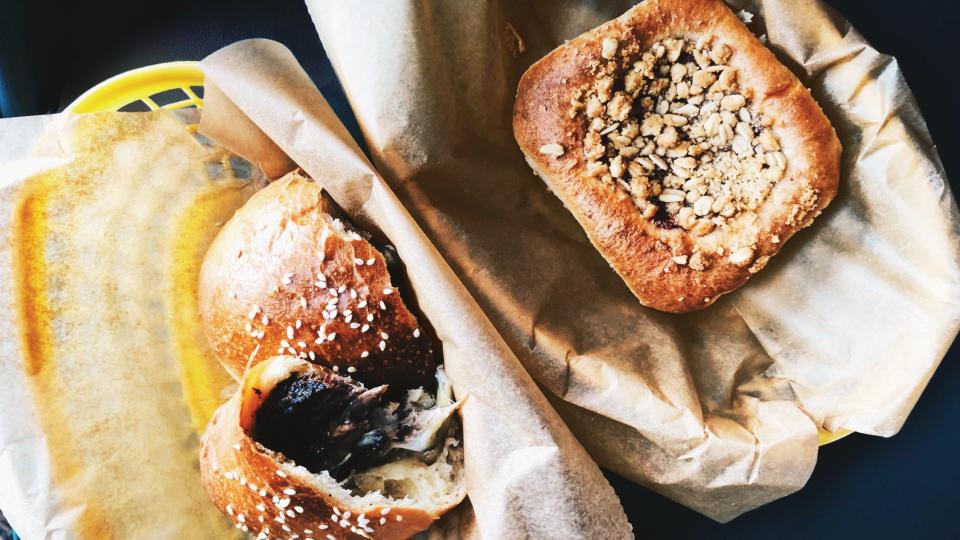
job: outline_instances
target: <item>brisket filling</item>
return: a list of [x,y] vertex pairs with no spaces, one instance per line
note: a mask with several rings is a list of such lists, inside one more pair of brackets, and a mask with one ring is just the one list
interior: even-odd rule
[[350,379],[329,373],[293,375],[278,384],[256,412],[253,438],[266,447],[283,454],[289,459],[315,473],[325,471],[338,480],[345,480],[354,470],[363,470],[410,455],[416,455],[425,461],[432,461],[438,453],[437,449],[442,443],[457,405],[445,403],[439,408],[433,396],[421,389],[408,390],[403,404],[386,401],[387,385],[369,389]]

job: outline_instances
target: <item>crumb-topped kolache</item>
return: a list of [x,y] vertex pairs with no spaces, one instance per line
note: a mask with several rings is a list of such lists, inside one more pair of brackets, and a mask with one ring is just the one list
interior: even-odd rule
[[581,223],[590,239],[644,305],[672,313],[705,308],[721,295],[735,289],[763,267],[793,233],[809,225],[834,197],[839,179],[840,144],[831,125],[803,84],[773,56],[720,0],[646,0],[619,17],[560,46],[528,69],[519,85],[514,113],[514,134],[530,165]]
[[207,255],[201,272],[200,305],[205,332],[219,359],[240,382],[240,388],[215,413],[202,438],[200,462],[203,484],[214,503],[242,529],[260,538],[408,538],[425,528],[466,497],[459,420],[451,386],[427,336],[394,287],[383,255],[345,217],[319,185],[295,172],[258,193],[224,226]]

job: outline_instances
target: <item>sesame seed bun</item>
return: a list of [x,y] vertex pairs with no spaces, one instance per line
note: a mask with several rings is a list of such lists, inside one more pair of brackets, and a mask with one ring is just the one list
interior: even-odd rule
[[383,255],[354,228],[319,185],[295,171],[256,194],[225,224],[208,251],[201,270],[199,288],[200,313],[208,341],[222,364],[239,381],[250,367],[278,354],[293,355],[326,367],[371,386],[390,384],[393,389],[432,385],[436,364],[431,344],[393,285]]
[[414,457],[394,461],[362,472],[366,475],[381,479],[382,490],[351,492],[327,473],[315,474],[262,445],[254,437],[258,409],[277,385],[289,376],[305,374],[329,378],[335,376],[328,370],[292,356],[279,356],[267,360],[247,371],[241,386],[227,403],[218,409],[201,439],[201,479],[213,502],[243,530],[262,538],[287,538],[297,534],[301,538],[407,538],[427,528],[448,510],[459,504],[466,496],[462,448],[453,437],[448,439],[439,457],[430,465]]

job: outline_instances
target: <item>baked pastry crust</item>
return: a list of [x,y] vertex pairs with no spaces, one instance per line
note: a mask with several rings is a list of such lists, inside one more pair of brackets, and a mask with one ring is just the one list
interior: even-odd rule
[[[839,178],[840,143],[830,123],[804,85],[743,25],[734,13],[720,0],[646,0],[618,17],[556,48],[526,71],[518,86],[513,119],[514,134],[530,165],[575,216],[592,242],[644,305],[667,312],[685,312],[707,307],[721,295],[742,286],[752,274],[758,272],[791,236],[811,223],[836,195]],[[734,227],[700,237],[681,227],[663,227],[643,215],[629,195],[614,182],[603,183],[589,173],[584,144],[590,122],[583,109],[571,111],[571,99],[595,82],[599,66],[612,58],[628,61],[660,41],[672,38],[727,45],[732,53],[725,63],[735,69],[740,90],[751,99],[750,109],[773,121],[770,128],[786,160],[785,172],[757,207],[737,219]],[[695,270],[685,261],[695,250],[710,255],[709,267]]]
[[332,200],[318,184],[294,171],[254,195],[224,226],[209,249],[201,269],[198,297],[201,318],[208,341],[224,367],[239,381],[247,369],[277,354],[293,355],[330,368],[373,387],[386,383],[405,388],[432,385],[437,363],[430,341],[392,284],[384,256],[350,224]]

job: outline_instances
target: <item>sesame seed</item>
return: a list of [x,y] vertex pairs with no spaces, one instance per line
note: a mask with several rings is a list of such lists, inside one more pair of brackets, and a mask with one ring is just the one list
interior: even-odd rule
[[260,489],[258,493],[258,495],[260,495],[262,497],[266,496],[266,490],[264,489]]
[[292,510],[288,509],[285,511],[286,515],[292,518],[292,517],[296,517],[294,512]]
[[351,366],[350,365],[347,369],[348,373],[354,373],[357,371],[355,367]]
[[246,521],[244,514],[240,513],[237,516],[238,521],[242,523],[245,523]]
[[327,340],[329,341],[333,341],[334,340],[336,336],[336,332],[332,332],[327,336]]
[[291,503],[290,499],[285,497],[286,498],[281,499],[277,502],[277,506],[282,509],[287,507]]
[[296,491],[294,489],[290,488],[284,488],[282,492],[287,495],[295,495],[296,493]]
[[361,300],[358,304],[358,308],[365,308],[367,305],[367,301],[365,300]]
[[286,473],[285,473],[281,470],[277,470],[276,473],[276,475],[283,478],[287,477]]
[[257,487],[256,485],[252,483],[248,483],[248,486],[252,492],[256,492],[257,491]]
[[[361,329],[361,333],[362,331],[364,333],[368,331],[370,327],[369,324],[363,324]],[[370,320],[370,318],[367,319]]]
[[[298,513],[303,513],[304,511],[303,507],[301,506],[294,506],[294,510]],[[309,531],[305,531],[303,532],[307,532]]]
[[343,518],[345,519],[349,519],[352,515],[352,512],[350,511],[345,511],[343,514]]
[[340,527],[342,528],[346,528],[349,524],[349,522],[345,520],[341,520],[339,523]]
[[403,516],[398,514],[397,516],[396,514],[396,521],[400,522],[401,521],[403,520]]
[[420,330],[421,329],[417,328],[413,331],[413,336],[414,338],[418,338],[420,335]]
[[235,450],[239,451],[241,448],[240,444],[238,443],[233,445],[234,450]]
[[363,351],[360,356],[361,358],[365,358],[369,356],[369,352],[367,351]]
[[310,360],[315,361],[316,359],[315,355],[313,351],[309,351],[308,354]]
[[350,328],[353,329],[359,328],[361,325],[358,323],[352,322],[354,323],[350,323]]
[[319,530],[324,530],[330,527],[326,524],[320,524],[318,527]]
[[335,366],[337,365],[333,366],[333,368],[332,368],[334,372],[339,372],[339,366]]
[[359,258],[354,258],[354,263],[358,266],[363,266],[364,262],[364,260]]
[[336,539],[333,535],[329,534],[326,535],[327,540],[336,540]]
[[225,508],[228,515],[233,516],[233,509],[231,504],[227,504]]
[[367,320],[368,322],[372,322],[374,319],[374,315],[371,313],[367,315]]
[[287,326],[286,333],[288,339],[293,339],[294,335],[294,328],[291,326]]
[[302,321],[299,319],[298,318],[295,322],[295,329],[300,329],[302,326]]
[[263,512],[266,510],[266,506],[261,503],[260,503],[255,506],[255,507],[258,511]]
[[335,515],[339,516],[341,515],[341,511],[336,507],[334,507],[333,510]]
[[379,304],[380,309],[382,310],[386,310],[386,306],[384,301],[380,301]]
[[241,486],[245,486],[246,484],[246,479],[243,477],[242,476],[239,482]]
[[282,348],[278,348],[277,353],[279,354],[283,354],[285,349],[281,347]]
[[384,351],[386,346],[386,342],[382,340],[381,340],[378,345],[381,351]]
[[280,345],[284,348],[288,348],[290,347],[290,343],[288,341],[284,339],[285,340],[281,340]]
[[344,319],[345,322],[350,323],[352,319],[352,314],[347,314]]
[[305,529],[302,531],[306,534],[311,534],[314,532],[310,529]]
[[346,285],[341,285],[337,290],[338,293],[342,293],[346,291]]
[[331,296],[336,296],[337,294],[337,292],[335,288],[330,288],[329,287],[328,292]]
[[292,532],[290,528],[287,525],[283,524],[282,523],[281,527],[284,531],[288,532]]
[[307,301],[304,296],[300,296],[300,302],[301,306],[303,309],[307,309]]
[[368,259],[367,262],[368,265],[373,265],[375,262],[375,258],[372,257]]
[[381,332],[380,335],[384,340],[388,339],[388,334],[384,332]]
[[250,322],[247,322],[245,326],[245,330],[248,334],[249,333],[252,331],[252,326]]
[[357,525],[362,528],[365,528],[369,522],[369,520],[364,516],[366,515],[362,514],[357,518]]
[[301,351],[298,355],[299,358],[307,358],[307,354],[306,353]]
[[380,515],[386,515],[390,513],[391,509],[390,507],[386,507],[386,508],[381,509],[380,513],[382,514]]
[[351,289],[350,291],[350,295],[352,299],[356,299],[358,296],[358,295],[355,289]]
[[380,525],[384,525],[386,523],[386,519],[384,518],[380,518],[379,523]]
[[303,341],[298,341],[297,345],[298,345],[299,348],[306,348],[307,346],[307,344]]
[[261,323],[264,325],[268,325],[269,323],[269,319],[267,315],[263,315],[261,319]]

